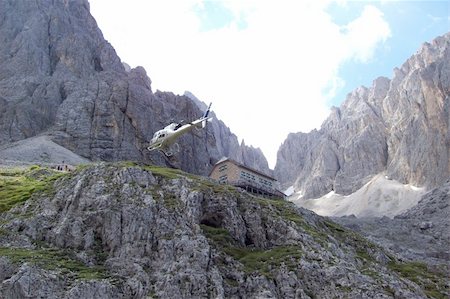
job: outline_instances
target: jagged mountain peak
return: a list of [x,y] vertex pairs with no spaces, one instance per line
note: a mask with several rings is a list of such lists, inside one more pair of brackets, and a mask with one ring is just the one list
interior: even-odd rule
[[[80,0],[58,1],[39,0],[35,1],[16,1],[0,0],[0,16],[1,24],[0,37],[2,44],[0,51],[0,146],[39,135],[45,135],[58,144],[86,159],[93,161],[107,161],[130,160],[166,165],[165,159],[158,153],[149,153],[146,149],[153,133],[174,121],[188,121],[198,118],[203,112],[189,94],[181,97],[170,92],[152,91],[151,81],[143,67],[126,68],[114,49],[104,38],[89,10],[89,2]],[[251,161],[249,166],[264,171],[268,171],[266,159],[260,152],[252,153],[252,148],[239,146],[236,136],[221,121],[215,121],[212,127],[182,137],[179,141],[181,152],[176,155],[172,165],[193,173],[207,175],[215,162],[223,156],[235,158],[243,152],[249,156],[258,158]],[[35,161],[58,163],[62,161]]]
[[345,195],[355,192],[377,174],[382,172],[404,184],[408,183],[429,188],[439,186],[450,174],[448,126],[449,122],[450,58],[450,34],[446,34],[426,44],[400,67],[395,69],[392,80],[381,76],[374,80],[371,88],[360,87],[351,92],[338,109],[333,109],[330,115],[324,122],[320,130],[305,134],[290,134],[279,150],[275,174],[285,186],[293,185],[306,198],[319,197],[333,191]]

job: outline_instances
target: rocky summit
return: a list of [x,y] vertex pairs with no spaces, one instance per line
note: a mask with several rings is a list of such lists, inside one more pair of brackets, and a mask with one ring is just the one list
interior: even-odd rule
[[2,169],[0,191],[0,298],[425,298],[429,297],[444,298],[448,283],[442,274],[422,263],[399,260],[395,253],[390,253],[357,234],[327,219],[282,200],[258,198],[237,189],[177,170],[122,162],[117,164],[98,164],[80,167],[72,172],[60,172],[36,166],[30,168]]
[[305,199],[320,197],[332,191],[344,195],[348,195],[358,190],[375,176],[381,173],[398,182],[431,189],[442,185],[450,175],[450,140],[449,136],[450,102],[450,32],[424,45],[400,67],[395,69],[393,79],[382,77],[375,79],[371,88],[361,87],[350,93],[339,108],[334,107],[330,115],[323,123],[320,130],[315,130],[309,133],[291,133],[279,149],[275,171],[276,176],[286,187],[294,185],[295,189]]
[[[34,154],[23,155],[21,159],[32,162],[60,163],[65,159],[50,151],[42,149],[40,140],[32,137],[43,136],[50,142],[44,148],[54,148],[54,143],[80,156],[72,160],[110,161],[132,160],[165,165],[165,161],[158,152],[149,153],[146,148],[153,134],[172,122],[191,121],[202,115],[202,111],[189,95],[176,95],[170,92],[152,91],[150,79],[143,67],[126,68],[112,46],[104,38],[89,10],[88,0],[52,1],[48,0],[26,1],[0,0],[0,158],[11,160],[17,159],[2,149],[14,147],[16,151],[24,152],[15,142],[30,138],[26,145]],[[221,122],[215,119],[214,125],[179,138],[179,145],[184,150],[175,156],[174,166],[192,173],[206,175],[220,158],[227,156],[265,173],[269,172],[268,164],[261,151],[238,143],[237,137]],[[246,156],[255,158],[244,162]],[[36,161],[36,152],[40,152],[39,157]]]

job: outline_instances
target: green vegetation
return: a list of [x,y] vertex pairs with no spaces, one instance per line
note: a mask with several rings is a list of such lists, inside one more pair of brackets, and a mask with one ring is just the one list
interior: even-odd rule
[[382,248],[370,242],[355,232],[349,230],[334,222],[326,220],[321,223],[327,231],[328,230],[330,235],[331,235],[338,240],[343,243],[351,245],[355,250],[355,257],[360,263],[360,269],[361,273],[374,279],[375,280],[379,280],[381,275],[375,270],[377,262],[374,257],[374,253],[378,251],[383,251]]
[[35,264],[47,270],[57,270],[62,272],[62,273],[75,275],[79,279],[84,279],[86,280],[107,278],[106,272],[103,266],[99,266],[89,267],[80,262],[70,258],[67,252],[62,250],[49,248],[45,249],[38,249],[10,248],[0,247],[0,256],[5,256],[9,258],[12,263],[19,264],[27,262]]
[[295,270],[302,255],[301,251],[298,246],[279,246],[268,250],[253,250],[246,248],[230,247],[224,248],[224,252],[231,256],[242,263],[244,267],[244,271],[247,273],[258,272],[268,277],[271,277],[271,270],[285,264],[289,270]]
[[214,243],[221,246],[221,247],[225,247],[232,246],[235,242],[228,231],[228,230],[222,228],[218,228],[207,225],[201,224],[200,226],[207,238],[211,239]]
[[222,228],[218,228],[206,225],[200,225],[207,238],[214,242],[212,243],[225,253],[241,263],[243,267],[244,272],[249,273],[257,272],[267,277],[272,278],[271,274],[271,270],[284,264],[291,270],[295,270],[302,255],[301,251],[298,246],[280,246],[272,248],[268,250],[252,249],[236,246],[236,243],[227,230]]
[[374,280],[378,280],[380,277],[379,273],[376,271],[372,269],[368,268],[365,268],[361,270],[361,273],[374,279]]
[[447,298],[448,291],[448,284],[445,280],[448,274],[449,273],[435,273],[430,271],[425,263],[421,262],[404,262],[404,263],[393,261],[388,264],[388,266],[390,269],[396,272],[401,276],[410,280],[418,284],[425,292],[428,297],[441,299]]
[[275,213],[275,215],[279,216],[286,220],[292,221],[298,225],[302,226],[306,225],[305,220],[295,211],[295,207],[293,203],[287,201],[274,199],[258,198],[258,203],[260,203],[262,207],[266,208],[271,210],[272,214]]
[[164,190],[158,186],[153,186],[152,188],[147,190],[150,194],[152,194],[153,199],[160,204],[163,204],[168,210],[172,210],[172,211],[176,210],[184,205],[184,204],[176,194],[173,190]]
[[350,230],[346,229],[340,225],[331,221],[326,220],[322,222],[324,226],[334,238],[344,243],[352,245],[356,250],[356,257],[361,260],[364,264],[376,262],[372,255],[376,251],[383,251],[382,248],[370,242],[357,233]]
[[[211,190],[216,193],[231,192],[237,192],[235,188],[229,185],[219,184],[212,181],[207,178],[200,176],[184,172],[182,170],[164,167],[152,165],[148,165],[141,167],[144,169],[151,172],[153,175],[168,179],[187,178],[195,182],[192,190],[203,191]],[[131,166],[140,166],[135,163],[129,162],[128,163],[122,162],[121,166],[122,165],[130,167]]]
[[344,234],[348,233],[348,230],[347,230],[340,225],[334,222],[328,221],[324,221],[325,226],[332,231],[333,231],[339,234]]
[[165,207],[171,210],[175,210],[183,205],[183,202],[174,194],[166,192],[165,196],[162,198]]
[[55,180],[67,174],[59,172],[46,168],[42,168],[38,166],[33,166],[27,169],[21,169],[17,168],[13,169],[0,169],[0,212],[4,212],[9,210],[16,205],[20,204],[31,198],[33,194],[38,192],[49,193],[53,192],[53,184]]
[[83,164],[79,164],[77,165],[76,166],[75,172],[78,173],[83,170],[87,169],[91,167],[93,167],[94,164],[92,163],[87,163]]
[[367,251],[360,248],[357,248],[356,250],[356,254],[357,258],[358,258],[364,262],[362,263],[375,262],[374,258],[372,256],[371,257]]
[[193,188],[193,190],[201,191],[204,192],[211,191],[218,194],[228,194],[234,196],[239,196],[239,194],[236,188],[230,185],[226,184],[220,184],[210,180],[203,178],[197,178],[196,183],[196,184]]
[[307,223],[304,219],[296,210],[295,204],[291,202],[283,200],[277,199],[272,199],[258,198],[258,203],[260,203],[262,207],[269,210],[267,213],[278,216],[284,220],[288,220],[293,222],[300,228],[311,236],[319,243],[323,245],[328,238],[327,234],[323,233],[317,228]]
[[139,166],[139,165],[137,162],[133,161],[120,161],[118,162],[113,162],[109,164],[112,165],[117,165],[121,167],[132,167]]
[[180,170],[176,169],[169,168],[156,166],[144,166],[143,168],[153,173],[154,175],[162,177],[169,179],[173,179],[180,178],[180,176],[186,176],[186,174]]

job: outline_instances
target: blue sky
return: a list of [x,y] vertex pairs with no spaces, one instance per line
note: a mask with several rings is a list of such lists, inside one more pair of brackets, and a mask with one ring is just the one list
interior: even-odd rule
[[220,1],[206,1],[199,5],[195,5],[193,8],[194,11],[198,16],[200,20],[200,31],[208,31],[222,28],[228,26],[235,21],[239,29],[245,29],[247,25],[243,16],[239,15],[234,15],[232,11],[222,4],[224,3]]
[[365,5],[370,4],[381,10],[390,26],[391,32],[391,37],[387,39],[383,45],[378,46],[375,55],[370,61],[363,63],[353,60],[347,61],[340,66],[338,74],[345,80],[345,84],[339,91],[333,99],[331,103],[337,106],[345,99],[346,95],[360,85],[371,87],[372,81],[379,76],[392,77],[394,67],[399,67],[411,56],[417,51],[424,42],[430,41],[436,37],[450,31],[450,1],[392,1],[388,2],[370,1],[349,1],[346,6],[341,6],[335,3],[331,4],[327,10],[336,24],[343,25],[355,18],[362,10]]
[[246,0],[90,0],[91,11],[106,39],[113,45],[121,59],[132,67],[143,66],[152,81],[152,88],[182,94],[187,90],[191,92],[204,102],[213,102],[213,109],[218,117],[226,123],[235,134],[247,144],[262,149],[269,161],[269,166],[274,166],[278,148],[290,132],[306,132],[319,127],[329,114],[331,105],[339,106],[349,92],[361,85],[370,87],[373,80],[380,76],[392,77],[393,69],[400,66],[426,42],[449,31],[449,1],[410,1]]

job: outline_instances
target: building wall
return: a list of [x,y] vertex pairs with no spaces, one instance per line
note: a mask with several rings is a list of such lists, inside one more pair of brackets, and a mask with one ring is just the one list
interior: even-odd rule
[[221,183],[244,181],[248,181],[254,184],[258,185],[262,185],[268,188],[275,188],[275,181],[268,178],[260,175],[246,168],[242,168],[230,161],[225,161],[215,166],[210,176],[213,179]]
[[215,166],[210,176],[213,179],[219,182],[225,183],[226,182],[230,182],[237,181],[239,178],[240,172],[240,168],[236,165],[230,161],[226,161],[224,162],[219,164]]

